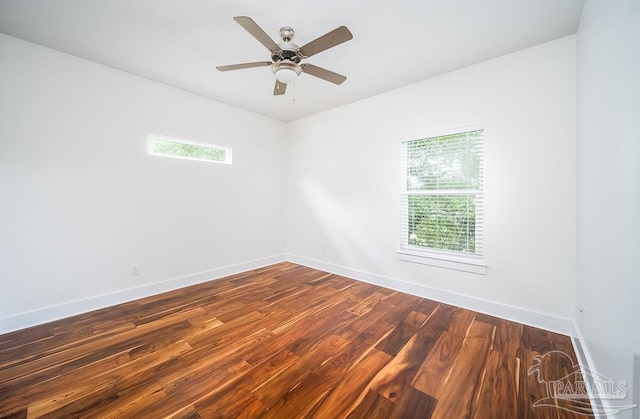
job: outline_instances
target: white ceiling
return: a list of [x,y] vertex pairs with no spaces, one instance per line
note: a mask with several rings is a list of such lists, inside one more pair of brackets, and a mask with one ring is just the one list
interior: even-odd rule
[[[261,1],[247,0],[0,0],[0,32],[142,76],[284,121],[290,121],[538,44],[575,33],[585,0],[396,0],[392,1],[280,0]],[[354,35],[353,40],[313,56],[305,61],[348,76],[346,82],[338,86],[303,73],[284,96],[273,96],[274,77],[268,66],[221,73],[214,66],[271,59],[269,51],[231,18],[240,15],[251,16],[277,43],[279,27],[290,26],[295,30],[295,43],[302,45],[339,26],[346,25]]]

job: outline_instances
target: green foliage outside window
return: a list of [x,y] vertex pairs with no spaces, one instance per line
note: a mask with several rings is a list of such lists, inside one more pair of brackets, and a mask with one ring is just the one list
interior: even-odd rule
[[475,254],[476,250],[476,202],[481,193],[481,170],[482,130],[428,138],[405,142],[407,218],[406,244],[434,249]]
[[480,159],[482,131],[471,131],[473,132],[434,137],[407,142],[408,163],[407,178],[407,190],[455,190],[476,189],[480,188]]
[[148,152],[151,154],[185,158],[225,162],[227,157],[227,150],[218,148],[204,146],[157,139],[148,139]]
[[426,196],[409,196],[409,230],[408,244],[428,248],[468,253],[475,253],[475,196]]

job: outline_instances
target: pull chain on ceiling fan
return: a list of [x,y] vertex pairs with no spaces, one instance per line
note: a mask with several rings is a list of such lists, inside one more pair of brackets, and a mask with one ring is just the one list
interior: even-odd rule
[[294,31],[291,27],[282,27],[279,32],[282,42],[277,44],[250,18],[246,16],[238,16],[233,19],[262,44],[271,52],[271,61],[263,61],[221,66],[215,67],[220,71],[226,71],[257,67],[270,66],[276,77],[273,95],[283,95],[286,90],[287,84],[293,82],[303,72],[330,82],[339,85],[345,81],[346,77],[326,69],[301,61],[307,58],[352,39],[353,36],[347,27],[341,26],[300,47],[293,43]]

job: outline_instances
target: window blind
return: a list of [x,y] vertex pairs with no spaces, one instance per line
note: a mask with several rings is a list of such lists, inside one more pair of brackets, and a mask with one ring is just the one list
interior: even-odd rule
[[401,248],[426,249],[482,256],[483,219],[483,130],[474,130],[407,141],[402,143],[402,233]]

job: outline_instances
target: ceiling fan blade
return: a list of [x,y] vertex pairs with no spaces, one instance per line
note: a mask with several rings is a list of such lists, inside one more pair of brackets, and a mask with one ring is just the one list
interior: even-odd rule
[[267,34],[250,18],[246,16],[239,16],[232,18],[239,24],[255,38],[266,47],[269,51],[274,52],[280,51],[280,47]]
[[266,61],[262,62],[255,62],[238,64],[221,66],[217,66],[216,68],[220,71],[226,71],[242,69],[249,68],[267,66],[271,65],[273,63]]
[[287,84],[283,83],[282,83],[278,80],[276,80],[273,94],[276,95],[282,95],[284,94],[286,90]]
[[347,77],[320,67],[310,64],[301,64],[302,71],[313,76],[320,78],[338,85],[342,84],[347,78]]
[[301,47],[300,51],[304,57],[310,57],[318,53],[352,39],[353,35],[346,26],[341,26],[314,40]]

